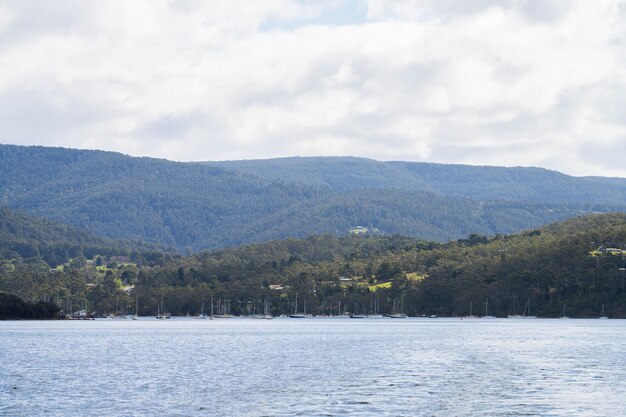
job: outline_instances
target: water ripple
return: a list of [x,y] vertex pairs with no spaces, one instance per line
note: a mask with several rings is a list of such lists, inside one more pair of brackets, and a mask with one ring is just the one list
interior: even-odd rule
[[626,403],[621,394],[626,391],[625,357],[621,351],[626,342],[626,322],[589,320],[477,321],[444,320],[362,320],[357,323],[347,320],[246,320],[204,321],[175,319],[165,322],[147,319],[138,321],[46,322],[0,322],[0,415],[215,416],[486,416],[626,416]]

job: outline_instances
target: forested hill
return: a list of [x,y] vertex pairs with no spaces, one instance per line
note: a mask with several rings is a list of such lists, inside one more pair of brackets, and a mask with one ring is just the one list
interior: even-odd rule
[[530,303],[534,315],[549,317],[598,317],[603,307],[609,317],[626,317],[626,213],[587,215],[514,235],[498,235],[491,237],[475,235],[445,244],[398,236],[312,236],[305,239],[288,239],[200,253],[187,257],[155,254],[149,262],[134,260],[118,261],[112,258],[98,266],[98,256],[82,262],[70,262],[62,268],[53,269],[36,259],[0,260],[0,292],[13,293],[29,303],[48,299],[66,310],[81,306],[102,315],[116,312],[116,306],[122,306],[125,313],[138,299],[140,315],[153,315],[164,299],[168,310],[177,315],[199,314],[211,298],[234,314],[254,314],[267,302],[275,315],[293,313],[296,294],[311,314],[373,313],[390,314],[400,306],[409,315],[465,316],[472,312],[477,315],[485,314],[484,307],[488,299],[489,314],[500,316],[528,313]]
[[206,165],[226,168],[272,180],[287,179],[300,183],[344,191],[373,188],[378,189],[400,189],[410,191],[424,191],[446,196],[458,196],[481,200],[529,201],[547,203],[574,203],[626,205],[626,178],[574,177],[542,168],[478,166],[409,162],[382,162],[364,158],[344,157],[292,157],[261,160],[207,162]]
[[83,257],[89,258],[95,255],[113,256],[118,255],[127,255],[134,251],[150,251],[159,249],[153,245],[139,241],[115,240],[97,237],[89,232],[22,212],[16,212],[4,207],[0,207],[0,259],[13,260],[40,258],[52,267],[65,263],[74,258]]
[[316,197],[318,193],[308,187],[295,187],[217,168],[146,158],[135,158],[109,152],[76,150],[41,147],[24,147],[4,145],[0,147],[0,200],[12,208],[18,208],[65,223],[87,229],[99,236],[137,238],[179,248],[195,250],[242,243],[231,237],[244,235],[243,239],[254,240],[255,236],[244,234],[257,220]]
[[590,212],[625,211],[625,181],[602,178],[574,178],[546,170],[519,168],[512,169],[403,163],[385,163],[354,158],[310,158],[206,164],[202,163],[181,163],[149,158],[136,158],[110,152],[0,145],[0,204],[88,230],[101,237],[140,239],[188,252],[314,234],[346,235],[355,226],[363,226],[378,234],[398,234],[439,241],[462,238],[471,233],[485,234],[511,233]]
[[[626,215],[622,213],[584,216],[515,235],[500,235],[489,238],[477,235],[443,244],[402,237],[348,237],[316,236],[305,239],[290,239],[199,254],[174,260],[143,281],[142,291],[156,300],[158,293],[155,289],[170,285],[170,297],[193,297],[183,286],[198,285],[199,290],[223,299],[240,300],[236,313],[245,314],[243,308],[264,298],[270,300],[277,314],[289,313],[296,293],[313,314],[337,314],[337,306],[350,313],[370,313],[373,305],[379,305],[383,313],[391,313],[395,301],[403,300],[404,311],[411,315],[463,316],[469,314],[470,304],[474,306],[473,314],[484,315],[485,300],[489,300],[489,314],[501,316],[529,313],[527,302],[531,302],[533,315],[556,317],[566,314],[575,317],[598,317],[603,303],[606,313],[612,317],[626,317],[626,246]],[[201,297],[197,294],[189,301],[179,301],[180,306],[198,303]],[[608,246],[617,252],[604,251]]]

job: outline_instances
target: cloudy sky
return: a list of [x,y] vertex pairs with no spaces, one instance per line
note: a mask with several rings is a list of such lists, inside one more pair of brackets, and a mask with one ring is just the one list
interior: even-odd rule
[[237,0],[118,0],[96,1],[72,0],[0,0],[0,143],[112,150],[139,156],[151,156],[183,161],[263,158],[298,155],[352,155],[377,159],[515,166],[542,166],[575,175],[626,176],[626,0]]

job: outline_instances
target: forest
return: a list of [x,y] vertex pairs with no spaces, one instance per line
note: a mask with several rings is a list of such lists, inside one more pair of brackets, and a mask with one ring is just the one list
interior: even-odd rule
[[289,158],[273,160],[187,163],[148,158],[135,158],[112,152],[0,145],[0,205],[32,214],[89,231],[95,236],[113,239],[140,240],[185,254],[274,240],[328,234],[343,237],[352,227],[365,226],[387,236],[400,235],[440,242],[464,238],[473,233],[484,235],[511,234],[587,213],[626,211],[626,181],[613,178],[579,178],[537,168],[478,167],[401,162],[381,162],[357,158]]
[[[45,244],[30,244],[41,253],[9,251],[4,246],[0,263],[0,291],[17,296],[26,302],[50,301],[56,304],[63,314],[85,309],[98,315],[135,313],[154,316],[158,309],[177,315],[195,315],[208,310],[212,299],[215,307],[234,315],[256,314],[268,304],[273,315],[295,313],[295,299],[299,300],[298,311],[316,315],[391,313],[399,310],[411,316],[465,316],[471,314],[482,315],[488,303],[489,314],[500,316],[523,314],[532,306],[532,314],[542,317],[598,317],[602,308],[609,317],[626,317],[626,257],[624,253],[626,238],[626,216],[623,212],[583,216],[516,234],[487,236],[476,234],[445,243],[400,236],[349,236],[315,235],[301,239],[291,238],[218,250],[201,252],[188,256],[127,243],[123,246],[95,246],[88,239],[76,245],[75,250],[57,251],[56,247],[71,238],[53,239],[55,223],[30,221],[42,229],[37,236],[48,237]],[[29,222],[29,215],[5,216],[4,230],[24,230],[20,223]],[[50,265],[40,250],[59,254]]]

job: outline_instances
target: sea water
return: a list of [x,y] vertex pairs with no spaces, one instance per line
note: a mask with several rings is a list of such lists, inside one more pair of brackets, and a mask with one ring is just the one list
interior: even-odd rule
[[0,321],[0,416],[77,416],[84,415],[117,416],[545,416],[626,416],[626,320],[396,319],[278,319],[270,320],[234,319],[208,320],[143,318],[139,320],[53,321]]

